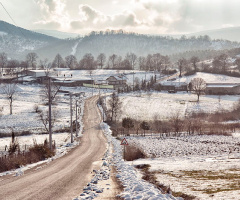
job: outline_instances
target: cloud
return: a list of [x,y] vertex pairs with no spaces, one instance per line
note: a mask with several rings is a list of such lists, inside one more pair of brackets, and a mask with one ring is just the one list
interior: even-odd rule
[[66,1],[64,0],[35,0],[38,5],[39,5],[42,12],[43,19],[40,20],[35,22],[34,24],[38,24],[43,27],[50,28],[52,24],[53,25],[52,28],[56,28],[63,27],[61,28],[68,27],[70,17],[68,13],[65,9],[66,5]]
[[151,26],[159,27],[161,26],[166,28],[167,32],[171,32],[178,33],[199,31],[205,29],[212,29],[219,28],[223,26],[223,24],[231,24],[240,25],[238,21],[240,14],[238,9],[240,6],[240,1],[232,0],[225,1],[225,0],[186,0],[135,0],[135,2],[138,6],[142,8],[142,15],[148,16],[148,20],[151,24]]
[[229,26],[239,26],[240,24],[239,20],[240,16],[239,8],[240,6],[240,1],[234,0],[166,0],[104,0],[100,1],[92,0],[32,0],[37,3],[39,11],[41,9],[41,14],[36,15],[34,25],[38,25],[44,28],[58,28],[58,30],[67,31],[78,31],[84,33],[94,30],[119,29],[124,29],[128,31],[141,31],[141,33],[151,33],[158,34],[165,33],[185,34],[183,33],[202,31],[202,30],[219,28]]
[[79,19],[71,21],[71,27],[74,29],[80,29],[84,27],[91,27],[94,29],[104,29],[118,27],[118,28],[127,27],[132,27],[136,26],[141,25],[141,21],[137,20],[136,15],[132,12],[126,11],[122,13],[114,15],[106,15],[90,6],[85,4],[86,5],[79,5]]

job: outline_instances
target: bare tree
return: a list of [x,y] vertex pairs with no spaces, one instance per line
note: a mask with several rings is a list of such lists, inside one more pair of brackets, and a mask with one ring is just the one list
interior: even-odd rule
[[153,70],[154,70],[154,67],[153,56],[150,54],[149,53],[146,59],[146,70],[145,68],[146,71]]
[[20,69],[22,70],[26,70],[27,68],[27,62],[25,61],[21,61],[19,65]]
[[112,120],[115,119],[115,122],[117,118],[120,113],[122,105],[122,101],[121,103],[119,96],[114,92],[110,97],[109,101],[108,99],[108,104],[110,108],[109,110],[110,120],[110,121],[114,121]]
[[174,131],[176,135],[176,137],[178,133],[182,131],[183,126],[184,124],[182,119],[181,121],[180,112],[181,111],[178,111],[172,115],[171,119],[171,123]]
[[63,68],[64,66],[64,61],[61,55],[59,54],[57,54],[53,61],[52,66],[54,68]]
[[190,59],[190,61],[193,66],[195,71],[197,71],[197,64],[200,60],[198,57],[194,56]]
[[238,70],[240,71],[240,58],[237,58],[234,63],[236,65],[237,65]]
[[4,53],[0,53],[0,66],[2,69],[2,75],[3,73],[4,67],[6,67],[7,63],[7,54],[3,52]]
[[114,54],[110,56],[109,57],[109,61],[108,61],[110,66],[108,67],[115,68],[117,56],[118,55]]
[[32,53],[28,53],[26,57],[26,61],[28,65],[28,67],[32,69],[36,69],[37,59],[38,57],[36,53],[34,52],[30,52]]
[[140,70],[145,70],[146,68],[146,58],[142,56],[141,55],[138,59],[138,62]]
[[51,68],[52,68],[52,64],[48,62],[48,59],[43,59],[45,60],[40,60],[40,66],[39,64],[40,69],[44,70],[47,77],[48,76],[49,76]]
[[[44,111],[40,109],[37,113],[38,113],[38,116],[43,125],[45,130],[47,131],[45,132],[49,132],[49,111]],[[51,119],[51,123],[52,127],[54,126],[55,122],[56,122],[59,115],[59,114],[56,109],[53,109],[52,112]]]
[[164,57],[159,53],[155,53],[157,54],[153,54],[153,59],[154,71],[159,71],[160,73],[162,69],[163,61],[162,57]]
[[125,118],[123,118],[122,123],[122,127],[123,127],[127,129],[128,129],[128,136],[129,134],[129,129],[134,127],[134,124],[133,119],[132,119],[129,117]]
[[196,78],[192,79],[190,83],[191,83],[191,89],[193,92],[194,93],[197,95],[198,99],[197,101],[199,101],[199,99],[200,95],[204,94],[204,92],[206,88],[206,82],[201,78]]
[[140,124],[140,128],[144,130],[144,137],[145,135],[145,131],[150,129],[150,126],[148,122],[144,121]]
[[1,87],[1,89],[6,96],[9,102],[10,110],[10,115],[12,115],[13,101],[13,97],[17,90],[17,84],[15,83],[10,83],[6,84],[3,84]]
[[136,66],[137,56],[133,53],[127,53],[126,58],[124,59],[126,59],[130,62],[132,70],[134,70],[135,64]]
[[179,77],[182,77],[182,72],[186,66],[187,64],[187,60],[184,58],[182,58],[178,60],[177,63],[179,69],[180,75],[179,73]]
[[102,70],[103,68],[103,67],[106,61],[106,57],[104,53],[102,53],[98,55],[97,60],[98,64],[101,68]]
[[228,65],[228,60],[227,62],[228,56],[229,55],[223,54],[220,55],[214,58],[214,60],[212,62],[213,68],[217,71],[221,71],[226,72]]
[[85,69],[92,70],[96,69],[97,63],[94,59],[94,57],[91,53],[87,53],[87,55],[86,53],[80,61],[79,66],[81,69]]
[[18,65],[19,67],[19,62],[18,61],[13,59],[13,60],[8,61],[7,68],[6,72],[7,72],[8,75],[13,75],[16,70],[17,72]]
[[65,59],[67,67],[71,69],[75,69],[76,68],[78,63],[77,64],[77,60],[75,56],[73,55],[68,55],[70,56],[66,56]]

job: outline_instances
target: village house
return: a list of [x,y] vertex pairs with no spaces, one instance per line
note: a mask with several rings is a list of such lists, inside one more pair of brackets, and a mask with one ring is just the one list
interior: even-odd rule
[[127,78],[123,75],[120,75],[116,76],[111,76],[108,78],[106,80],[108,84],[109,85],[113,85],[114,89],[123,89],[127,84]]

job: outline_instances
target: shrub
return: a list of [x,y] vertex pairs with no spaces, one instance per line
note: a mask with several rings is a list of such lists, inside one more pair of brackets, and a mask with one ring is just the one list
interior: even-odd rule
[[125,156],[125,160],[130,161],[131,161],[141,158],[143,158],[147,157],[145,155],[139,148],[132,146],[127,145],[126,148]]

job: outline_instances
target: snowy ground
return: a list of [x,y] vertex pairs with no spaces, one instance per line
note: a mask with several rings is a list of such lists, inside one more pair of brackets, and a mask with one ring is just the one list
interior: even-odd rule
[[[93,70],[67,70],[63,68],[57,71],[58,77],[56,78],[61,79],[62,76],[64,80],[64,76],[63,76],[65,73],[65,77],[73,77],[68,80],[74,81],[79,80],[90,80],[92,79],[96,81],[99,80],[106,80],[108,77],[123,74],[125,74],[127,78],[127,83],[131,85],[133,84],[133,77],[135,81],[136,77],[137,79],[138,77],[139,81],[145,80],[145,76],[147,80],[150,80],[151,77],[155,75],[154,72],[149,72],[134,70],[134,75],[131,70],[107,70],[103,69]],[[155,74],[157,75],[157,79],[158,78],[161,76],[159,74]]]
[[130,117],[139,120],[153,120],[154,116],[158,116],[158,119],[167,119],[172,116],[179,112],[181,116],[193,112],[197,112],[202,111],[210,113],[213,113],[222,109],[227,110],[231,110],[240,97],[239,95],[234,96],[230,96],[226,95],[221,97],[220,102],[219,101],[219,96],[215,95],[210,95],[200,96],[200,102],[196,103],[197,97],[195,94],[191,94],[186,92],[179,92],[172,94],[165,92],[140,93],[139,93],[135,92],[130,94],[123,94],[119,96],[123,103],[122,106],[122,113],[119,119],[126,117]]
[[189,76],[184,76],[181,78],[179,78],[171,82],[176,82],[176,83],[180,82],[184,82],[188,83],[194,78],[200,78],[204,79],[206,83],[236,83],[240,84],[240,78],[236,77],[226,76],[228,75],[215,74],[199,72],[196,73],[196,74]]
[[137,172],[135,168],[130,164],[124,161],[122,156],[123,154],[123,148],[120,144],[120,141],[115,138],[111,136],[111,130],[110,130],[108,125],[102,122],[101,126],[108,140],[108,142],[111,142],[114,148],[114,152],[112,156],[112,164],[116,167],[117,171],[117,173],[116,177],[120,180],[124,187],[124,190],[122,194],[120,194],[121,197],[127,200],[135,199],[139,199],[141,200],[146,199],[153,200],[178,199],[168,194],[162,194],[156,187],[149,183],[143,180],[139,177]]
[[185,193],[189,195],[193,195],[202,200],[209,199],[223,200],[228,199],[239,199],[240,193],[239,189],[240,175],[240,137],[222,136],[191,136],[187,137],[162,139],[155,137],[147,137],[127,138],[128,143],[139,147],[151,158],[147,159],[141,159],[128,163],[135,166],[141,164],[147,164],[151,165],[150,171],[155,174],[159,183],[169,186],[171,186],[172,191]]
[[[42,100],[43,93],[41,85],[18,85],[19,90],[13,97],[13,114],[9,116],[9,105],[5,95],[0,93],[0,107],[3,108],[2,116],[0,116],[0,133],[11,133],[11,130],[19,132],[26,131],[30,131],[36,133],[46,132],[42,123],[39,118],[39,116],[34,110],[34,106],[38,105],[40,109],[44,110],[48,110],[48,106],[47,106],[42,103],[47,102]],[[70,115],[69,100],[69,96],[70,95],[66,96],[62,93],[57,94],[60,98],[57,105],[53,105],[52,108],[54,111],[55,109],[58,114],[57,120],[53,128],[53,130],[63,129],[61,128],[69,127]],[[75,92],[85,92],[85,99],[93,94],[98,94],[98,90],[92,90],[85,88],[80,87],[72,88],[62,87],[61,90],[69,91],[74,93]],[[82,109],[81,116],[83,113],[83,103],[81,103],[81,111]],[[73,110],[75,107],[75,100],[73,97]],[[74,115],[73,120],[75,119],[75,113]]]

